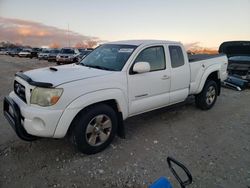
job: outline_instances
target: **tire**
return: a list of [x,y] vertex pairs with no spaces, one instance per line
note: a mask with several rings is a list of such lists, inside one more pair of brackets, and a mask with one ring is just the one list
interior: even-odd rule
[[110,106],[103,104],[97,104],[86,109],[80,112],[77,116],[73,123],[72,138],[73,143],[77,148],[80,152],[87,154],[94,154],[99,152],[105,149],[111,143],[115,136],[117,129],[118,122],[117,118],[116,113]]
[[216,82],[212,80],[207,80],[205,84],[202,91],[197,95],[195,97],[195,102],[197,107],[203,110],[207,110],[211,109],[214,105],[217,99],[218,91],[218,86]]

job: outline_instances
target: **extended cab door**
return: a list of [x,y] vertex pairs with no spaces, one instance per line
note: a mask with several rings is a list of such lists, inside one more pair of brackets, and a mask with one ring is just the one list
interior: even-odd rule
[[[129,116],[137,114],[157,108],[165,106],[169,103],[170,79],[170,70],[166,62],[166,47],[163,45],[153,46],[147,47],[141,50],[136,57],[129,70],[128,81],[129,103]],[[148,62],[150,65],[150,72],[142,73],[135,73],[132,71],[133,65],[137,62]]]
[[171,63],[171,77],[170,98],[170,103],[172,104],[184,101],[188,95],[189,94],[190,76],[190,68],[186,53],[183,47],[179,45],[175,44],[173,45],[169,45],[168,48],[169,55],[168,56]]

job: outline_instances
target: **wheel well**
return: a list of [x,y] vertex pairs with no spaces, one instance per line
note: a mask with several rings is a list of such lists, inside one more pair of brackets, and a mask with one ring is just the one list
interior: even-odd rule
[[102,103],[107,105],[113,108],[114,111],[117,112],[119,111],[119,108],[117,102],[113,99],[111,100],[109,100],[96,103],[97,104]]
[[216,82],[218,87],[218,97],[220,95],[221,89],[221,82],[219,78],[219,73],[220,72],[217,71],[213,72],[208,76],[207,81],[212,80]]
[[118,103],[117,104],[116,100],[112,99],[110,100],[103,101],[95,103],[94,103],[86,107],[79,111],[72,121],[70,126],[67,132],[67,135],[71,135],[72,131],[74,127],[74,122],[77,117],[79,114],[81,112],[88,109],[89,108],[95,105],[100,104],[105,104],[111,107],[112,107],[112,109],[116,112],[118,120],[118,128],[117,132],[118,136],[123,137],[121,138],[125,138],[125,134],[124,130],[123,119],[122,112],[120,110]]

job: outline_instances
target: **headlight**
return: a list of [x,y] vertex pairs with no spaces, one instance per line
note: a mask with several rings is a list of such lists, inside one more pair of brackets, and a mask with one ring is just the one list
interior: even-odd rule
[[61,88],[43,88],[37,87],[32,90],[30,102],[32,104],[36,104],[42,106],[50,106],[56,104],[60,98],[63,92],[63,89]]

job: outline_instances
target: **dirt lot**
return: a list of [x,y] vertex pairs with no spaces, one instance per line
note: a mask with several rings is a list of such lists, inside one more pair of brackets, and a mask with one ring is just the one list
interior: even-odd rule
[[19,140],[3,116],[2,108],[3,98],[12,90],[13,78],[14,73],[20,70],[27,70],[45,66],[54,65],[45,61],[39,61],[35,59],[22,59],[5,56],[0,56],[0,83],[1,87],[0,94],[1,99],[0,104],[1,108],[0,113],[0,187],[89,187],[93,188],[104,187],[146,187],[153,181],[161,176],[166,176],[173,182],[174,188],[179,186],[167,168],[166,157],[172,156],[181,161],[189,168],[193,175],[195,181],[190,187],[205,187],[212,188],[217,187],[250,188],[250,90],[240,92],[224,89],[214,108],[209,111],[201,111],[196,108],[191,97],[185,104],[174,107],[158,110],[129,119],[125,122],[127,139],[116,138],[111,146],[101,153],[89,156],[80,153],[65,139],[58,140],[52,139],[43,139],[30,143]]

